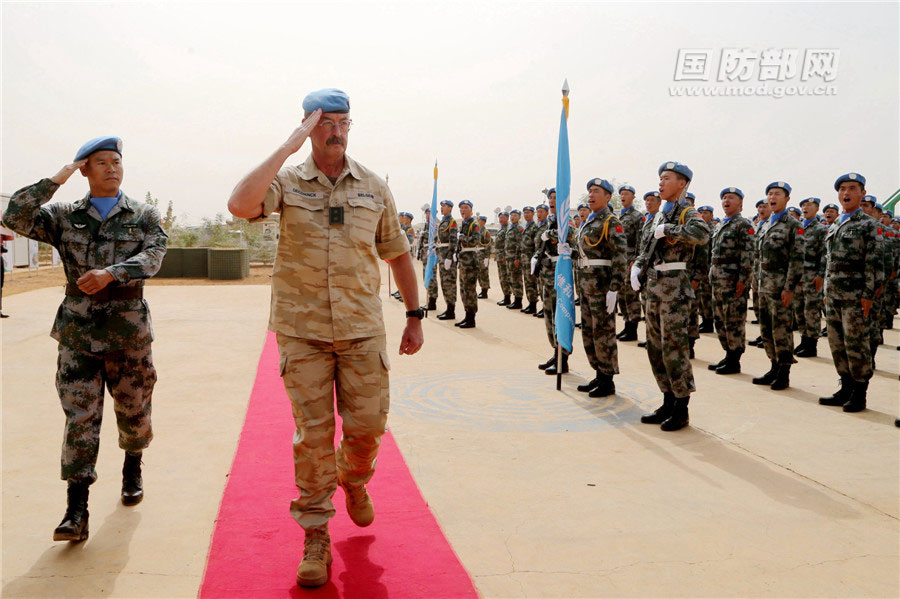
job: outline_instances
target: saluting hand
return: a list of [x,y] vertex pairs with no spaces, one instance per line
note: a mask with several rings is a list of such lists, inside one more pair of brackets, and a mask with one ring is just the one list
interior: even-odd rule
[[93,295],[101,290],[114,280],[114,276],[104,269],[96,269],[88,272],[81,276],[76,282],[80,290],[89,295]]
[[73,173],[79,170],[87,164],[88,159],[83,159],[66,165],[56,174],[49,179],[59,185],[63,185]]
[[313,113],[303,121],[301,125],[294,130],[286,141],[284,147],[292,153],[297,152],[302,146],[315,126],[317,125],[322,114],[322,109],[316,109]]

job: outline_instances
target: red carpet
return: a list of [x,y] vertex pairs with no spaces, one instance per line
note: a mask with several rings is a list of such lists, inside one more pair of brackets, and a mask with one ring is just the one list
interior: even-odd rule
[[302,555],[303,531],[289,515],[289,502],[298,494],[293,482],[292,445],[293,420],[289,401],[278,373],[278,351],[274,333],[269,333],[260,361],[241,437],[218,515],[204,577],[199,593],[201,598],[336,597],[372,599],[439,598],[461,598],[478,597],[473,584],[440,529],[418,489],[390,432],[384,434],[374,477],[368,486],[376,508],[376,521],[367,528],[357,528],[345,513],[343,492],[338,489],[334,497],[337,514],[330,523],[334,560],[327,585],[316,589],[304,589],[296,585],[295,572]]

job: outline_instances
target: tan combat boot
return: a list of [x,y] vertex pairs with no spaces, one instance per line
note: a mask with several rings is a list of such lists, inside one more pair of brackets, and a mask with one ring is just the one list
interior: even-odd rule
[[305,587],[314,587],[324,585],[328,580],[328,567],[332,562],[331,544],[327,524],[319,528],[306,530],[305,536],[303,558],[297,570],[297,584]]
[[368,494],[364,485],[354,486],[346,485],[342,483],[341,485],[345,492],[347,511],[351,519],[357,526],[362,527],[368,526],[373,522],[375,514],[373,504]]

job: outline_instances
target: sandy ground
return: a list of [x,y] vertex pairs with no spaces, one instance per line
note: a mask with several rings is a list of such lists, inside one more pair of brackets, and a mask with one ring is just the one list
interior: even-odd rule
[[[768,369],[763,350],[748,347],[742,375],[719,377],[705,368],[723,355],[713,334],[701,337],[693,363],[698,390],[691,401],[691,427],[673,434],[639,423],[639,415],[660,401],[644,352],[633,343],[620,343],[616,397],[595,401],[573,389],[590,375],[576,330],[575,353],[561,392],[535,365],[550,355],[543,321],[498,307],[496,281],[489,300],[479,301],[478,328],[465,331],[429,316],[424,325],[427,346],[417,356],[393,356],[391,427],[418,484],[456,551],[484,597],[702,596],[707,597],[895,597],[900,595],[900,490],[900,432],[892,423],[900,411],[898,331],[887,331],[870,389],[869,410],[856,415],[817,405],[817,396],[833,391],[836,379],[824,339],[819,343],[820,358],[802,359],[791,374],[792,388],[779,392],[751,385],[748,379]],[[64,509],[64,486],[57,476],[62,418],[53,387],[56,348],[47,334],[61,294],[57,288],[11,295],[3,309],[14,316],[3,321],[2,560],[4,597],[195,597],[219,500],[236,443],[264,333],[269,291],[265,286],[174,286],[148,288],[157,336],[154,351],[161,376],[154,397],[155,440],[145,459],[147,500],[133,509],[117,503],[121,452],[116,448],[114,426],[103,427],[98,481],[91,494],[91,539],[80,545],[53,543],[50,536]],[[404,320],[402,304],[387,297],[387,282],[382,291],[389,347],[396,348]],[[749,338],[759,329],[748,324]]]

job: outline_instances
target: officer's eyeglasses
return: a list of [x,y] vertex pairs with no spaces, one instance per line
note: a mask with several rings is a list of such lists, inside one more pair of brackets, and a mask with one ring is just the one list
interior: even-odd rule
[[352,124],[352,120],[348,119],[337,122],[329,120],[323,120],[319,122],[317,126],[325,131],[329,133],[334,131],[335,127],[339,127],[341,131],[345,133],[349,131]]

